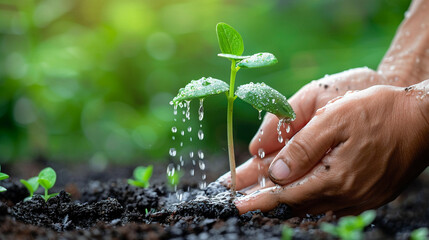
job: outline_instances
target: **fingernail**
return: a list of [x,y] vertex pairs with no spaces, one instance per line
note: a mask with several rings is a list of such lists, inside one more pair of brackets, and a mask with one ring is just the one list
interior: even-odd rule
[[289,176],[290,172],[290,168],[288,166],[282,159],[278,159],[271,165],[270,169],[270,173],[273,178],[277,180],[281,180],[285,179]]

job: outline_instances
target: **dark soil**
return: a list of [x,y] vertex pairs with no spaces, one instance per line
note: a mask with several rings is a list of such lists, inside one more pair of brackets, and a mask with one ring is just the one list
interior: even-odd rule
[[[0,193],[0,239],[280,239],[283,226],[287,225],[294,229],[294,239],[331,239],[329,235],[319,230],[319,223],[324,222],[336,222],[336,217],[330,212],[317,216],[311,215],[301,218],[293,216],[290,207],[281,205],[269,213],[262,213],[258,211],[250,212],[240,216],[232,201],[231,194],[220,184],[212,183],[205,189],[201,190],[195,185],[182,186],[176,193],[163,184],[156,184],[144,189],[128,185],[125,179],[83,182],[82,186],[68,185],[67,189],[72,195],[63,191],[57,196],[45,202],[39,195],[28,201],[22,201],[27,196],[27,192],[17,179],[1,181],[1,185],[7,188],[7,192]],[[396,200],[378,209],[376,221],[366,229],[365,235],[366,239],[408,239],[410,232],[416,228],[429,226],[429,180],[427,175],[423,175]],[[176,199],[180,194],[183,201]]]

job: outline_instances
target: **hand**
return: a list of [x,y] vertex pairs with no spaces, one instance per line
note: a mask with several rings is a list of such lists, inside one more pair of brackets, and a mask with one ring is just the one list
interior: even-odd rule
[[[427,147],[429,143],[428,105],[429,97],[419,100],[418,90],[404,91],[404,88],[389,86],[376,86],[357,92],[347,94],[332,101],[317,111],[315,115],[287,144],[274,159],[269,171],[272,181],[283,186],[268,187],[236,200],[236,205],[241,213],[257,209],[264,211],[272,209],[280,203],[286,203],[294,209],[295,214],[318,213],[333,210],[339,215],[359,213],[364,210],[377,207],[395,198],[403,188],[427,166],[429,153]],[[424,83],[429,85],[429,80]]]

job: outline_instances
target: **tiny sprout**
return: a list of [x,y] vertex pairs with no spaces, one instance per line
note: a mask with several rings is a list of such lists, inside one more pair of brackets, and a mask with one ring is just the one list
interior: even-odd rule
[[149,186],[149,179],[151,178],[153,170],[153,166],[151,165],[150,165],[147,167],[140,166],[135,168],[133,172],[134,179],[128,179],[128,184],[132,185],[137,187],[146,188]]
[[40,172],[38,176],[38,183],[45,189],[45,193],[43,197],[46,200],[44,201],[48,201],[50,198],[55,196],[59,194],[59,193],[48,194],[48,190],[52,188],[55,184],[56,180],[56,173],[52,168],[48,167],[47,167]]
[[189,101],[195,98],[202,99],[207,96],[225,93],[228,101],[227,110],[227,129],[228,149],[231,177],[231,191],[235,194],[236,177],[235,168],[235,159],[233,139],[233,103],[237,97],[250,104],[259,111],[263,110],[274,114],[283,121],[293,121],[295,118],[295,113],[283,95],[274,89],[263,83],[250,83],[239,86],[235,93],[235,86],[236,74],[240,69],[257,68],[270,66],[279,62],[273,54],[264,52],[246,56],[242,56],[244,49],[244,45],[241,35],[232,27],[225,23],[218,23],[216,29],[218,41],[221,52],[218,56],[225,58],[231,61],[231,67],[230,80],[229,84],[223,81],[210,77],[192,81],[183,88],[180,89],[177,95],[172,102],[176,105],[181,106],[182,101]]
[[29,192],[30,195],[26,198],[25,197],[24,201],[27,201],[33,197],[34,193],[39,187],[38,177],[36,176],[37,177],[33,177],[27,180],[21,179],[20,182],[26,187]]
[[412,231],[410,237],[411,240],[428,240],[429,238],[429,232],[428,228],[424,227],[420,228],[419,228]]
[[358,240],[363,238],[363,229],[367,226],[373,222],[376,216],[376,210],[369,210],[362,213],[358,216],[347,216],[340,218],[337,226],[329,223],[321,223],[320,229],[332,235],[340,238],[344,240]]
[[[9,175],[0,172],[0,176],[0,180],[3,180],[9,178]],[[0,192],[4,192],[8,190],[7,189],[1,186],[0,187]],[[0,167],[0,171],[1,171],[1,165]]]
[[282,236],[281,240],[292,240],[293,236],[293,228],[292,230],[289,226],[285,225],[284,226],[282,230]]
[[171,186],[173,187],[178,185],[182,176],[183,176],[183,173],[180,171],[174,171],[170,174],[167,174],[167,183]]

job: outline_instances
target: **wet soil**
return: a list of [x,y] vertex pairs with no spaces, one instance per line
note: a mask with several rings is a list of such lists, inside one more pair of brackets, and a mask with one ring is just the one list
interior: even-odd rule
[[[336,222],[336,217],[330,212],[318,216],[294,217],[290,208],[285,205],[281,205],[271,212],[265,213],[258,211],[250,212],[240,216],[232,201],[232,197],[228,190],[216,183],[211,183],[204,189],[198,189],[197,183],[182,185],[176,192],[162,183],[154,184],[145,189],[128,185],[125,178],[106,181],[82,181],[76,185],[65,184],[67,191],[61,191],[59,195],[46,202],[38,195],[27,201],[22,201],[27,195],[27,191],[17,179],[5,180],[0,183],[9,190],[0,194],[0,239],[280,239],[283,226],[287,225],[293,229],[295,239],[332,239],[329,235],[319,230],[320,222]],[[373,224],[365,230],[365,239],[408,239],[410,233],[413,229],[429,226],[429,178],[424,174],[394,201],[377,209],[377,217]],[[178,195],[182,200],[178,201]]]

